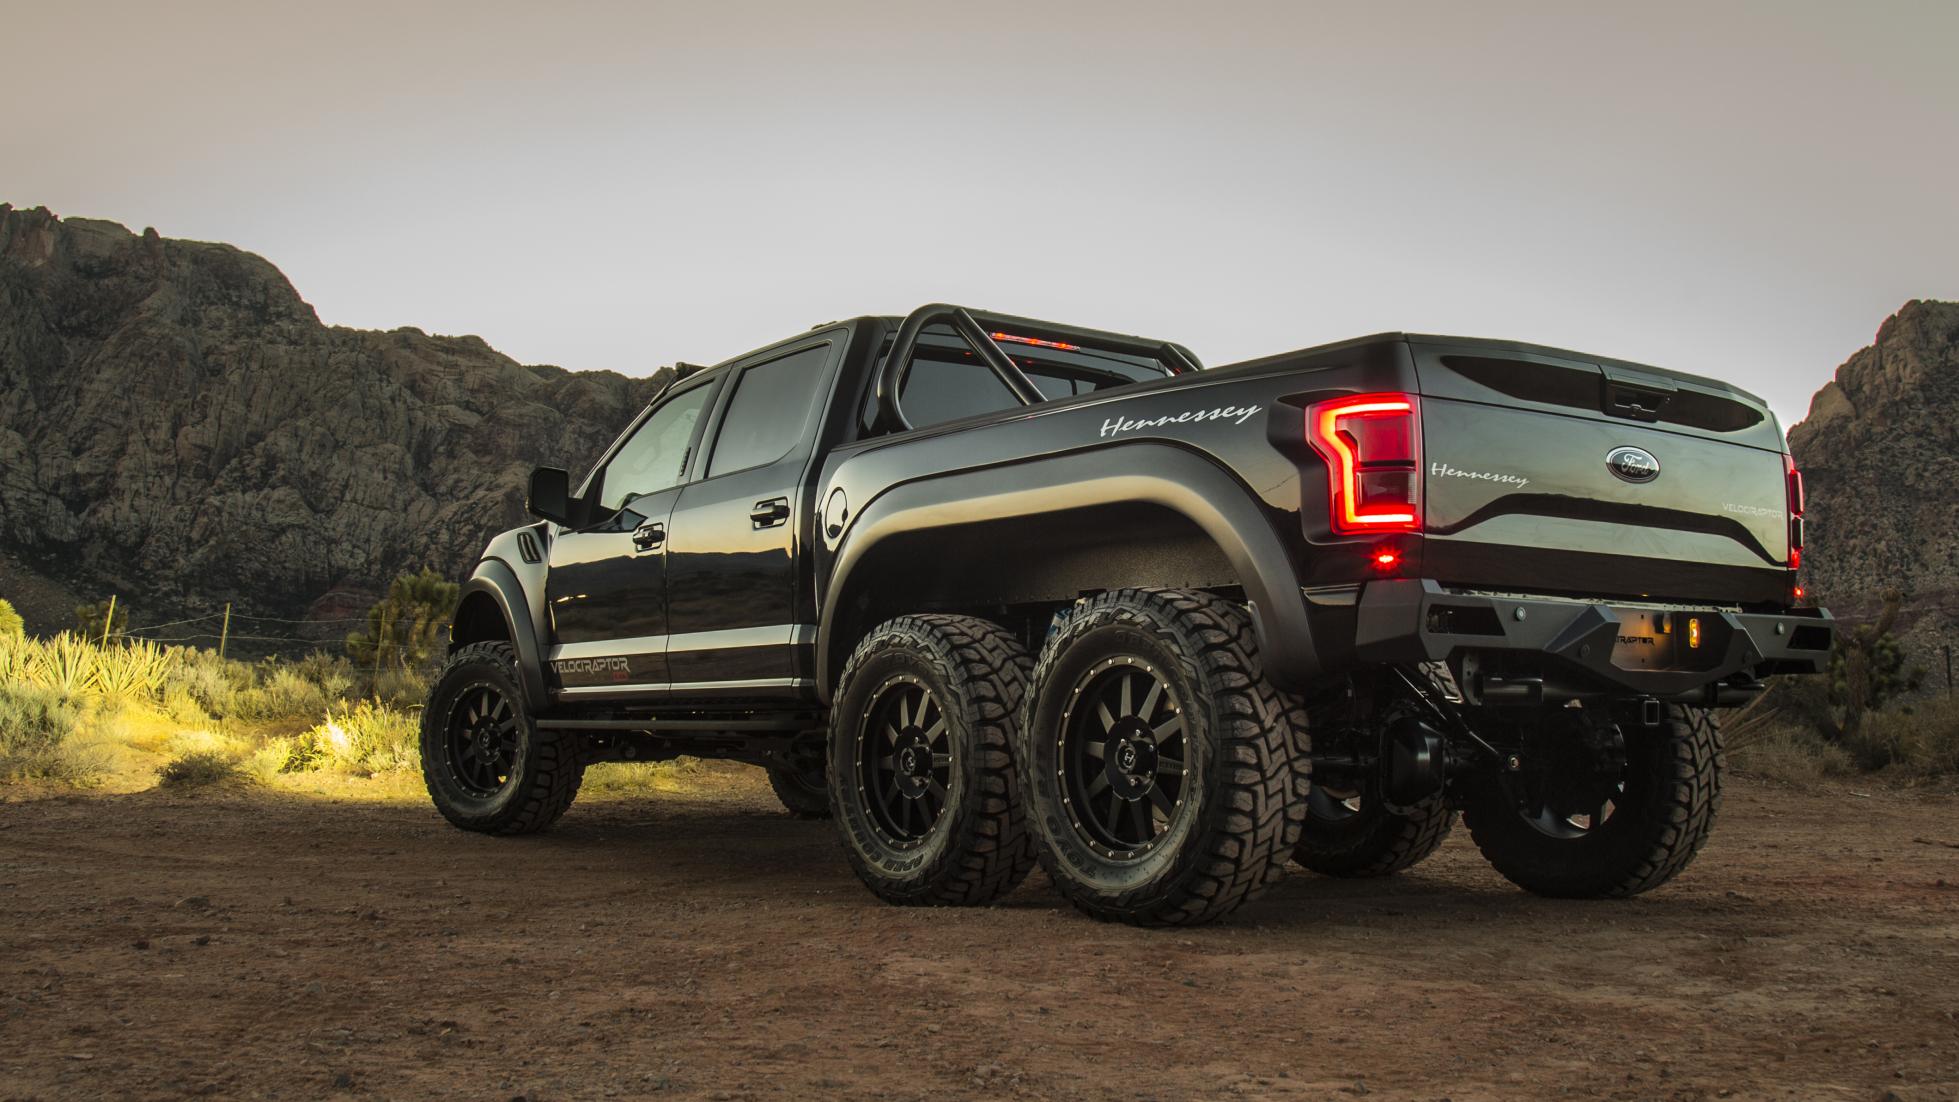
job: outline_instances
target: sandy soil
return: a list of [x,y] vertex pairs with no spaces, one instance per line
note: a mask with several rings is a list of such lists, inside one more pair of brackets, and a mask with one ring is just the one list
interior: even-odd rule
[[450,830],[425,805],[258,794],[93,796],[0,804],[0,1098],[825,1098],[1659,1098],[1946,1099],[1959,1097],[1959,839],[1959,799],[1894,792],[1810,794],[1736,781],[1712,846],[1676,884],[1632,902],[1575,904],[1533,899],[1498,879],[1459,832],[1433,861],[1392,881],[1339,882],[1300,872],[1226,924],[1192,931],[1142,931],[1098,924],[1062,907],[1038,874],[1003,905],[984,910],[897,910],[877,903],[851,878],[827,824],[792,821],[777,810],[758,775],[726,767],[687,796],[583,803],[547,836],[503,841]]

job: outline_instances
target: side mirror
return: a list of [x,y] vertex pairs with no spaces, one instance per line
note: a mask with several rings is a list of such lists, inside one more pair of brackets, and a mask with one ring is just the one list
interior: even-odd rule
[[526,503],[528,512],[533,516],[567,526],[572,526],[572,509],[568,471],[559,468],[539,467],[532,471]]

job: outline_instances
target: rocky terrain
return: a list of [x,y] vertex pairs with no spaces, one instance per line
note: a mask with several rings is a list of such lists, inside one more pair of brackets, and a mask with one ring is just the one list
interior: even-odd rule
[[1791,450],[1805,475],[1809,496],[1805,581],[1817,598],[1848,620],[1872,615],[1885,588],[1896,586],[1908,597],[1899,621],[1907,652],[1937,683],[1944,683],[1940,644],[1959,641],[1959,303],[1912,301],[1883,323],[1873,344],[1853,355],[1815,396],[1807,418],[1789,431]]
[[519,364],[472,336],[431,336],[413,328],[376,332],[326,326],[271,262],[229,246],[168,239],[108,222],[0,206],[0,591],[48,595],[23,602],[32,629],[59,628],[64,597],[120,594],[142,624],[236,600],[244,612],[289,617],[358,615],[395,573],[425,565],[458,574],[489,533],[520,521],[526,473],[538,463],[587,464],[649,398],[660,380]]

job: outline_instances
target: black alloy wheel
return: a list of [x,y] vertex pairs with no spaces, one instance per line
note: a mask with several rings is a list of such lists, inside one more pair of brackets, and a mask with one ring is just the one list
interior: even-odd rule
[[1291,724],[1279,694],[1260,676],[1252,619],[1244,606],[1206,593],[1171,589],[1123,589],[1077,601],[1050,634],[1037,663],[1016,754],[1042,863],[1059,892],[1092,917],[1141,925],[1194,924],[1216,919],[1256,896],[1281,877],[1304,818],[1309,765],[1304,731]]
[[444,724],[447,748],[446,763],[461,790],[478,799],[493,799],[510,781],[519,751],[518,718],[512,702],[491,682],[473,682],[456,695]]
[[846,855],[864,884],[886,901],[903,905],[973,905],[992,901],[1016,886],[1035,863],[1012,759],[1012,732],[1025,694],[1030,660],[1024,647],[1001,626],[972,617],[927,613],[896,618],[877,627],[859,643],[846,664],[834,696],[829,745],[830,802]]
[[1071,690],[1069,703],[1062,716],[1062,745],[1059,757],[1063,803],[1076,834],[1094,851],[1108,858],[1129,859],[1141,856],[1167,832],[1183,808],[1190,768],[1183,709],[1176,693],[1156,669],[1135,656],[1119,655],[1090,666]]
[[1604,710],[1561,709],[1518,722],[1509,741],[1520,747],[1512,768],[1488,770],[1468,792],[1463,816],[1473,841],[1496,870],[1521,887],[1538,894],[1564,898],[1628,897],[1661,885],[1685,869],[1708,839],[1719,810],[1724,762],[1720,732],[1708,710],[1673,705],[1655,728],[1617,722]]
[[900,848],[916,847],[925,840],[947,806],[955,776],[946,713],[929,688],[916,676],[895,673],[873,692],[868,719],[859,729],[857,786],[860,801],[871,811],[872,825],[888,843]]
[[575,736],[534,725],[518,676],[515,651],[508,642],[494,641],[465,645],[454,652],[433,685],[422,713],[420,746],[424,779],[434,805],[449,822],[465,830],[500,834],[522,834],[543,830],[557,820],[574,800],[584,773]]

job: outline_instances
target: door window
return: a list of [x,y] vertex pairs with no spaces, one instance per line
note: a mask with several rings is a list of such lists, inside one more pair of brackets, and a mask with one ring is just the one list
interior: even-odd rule
[[823,369],[830,357],[831,345],[824,344],[744,369],[736,381],[719,429],[706,473],[707,477],[760,466],[781,458],[804,437],[809,420],[817,406],[817,387],[825,376]]
[[616,511],[632,498],[672,487],[682,480],[695,428],[715,387],[703,383],[676,395],[654,411],[616,452],[601,476],[600,505],[604,511]]

